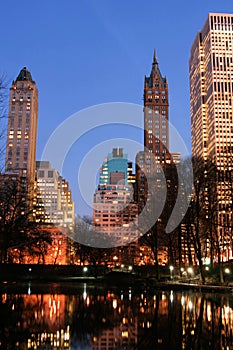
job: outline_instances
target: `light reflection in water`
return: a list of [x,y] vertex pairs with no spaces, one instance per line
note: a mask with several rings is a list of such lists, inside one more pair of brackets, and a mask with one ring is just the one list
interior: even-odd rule
[[[178,350],[187,349],[212,349],[233,349],[233,298],[229,295],[205,294],[190,292],[160,291],[151,293],[145,290],[138,292],[132,287],[117,291],[91,288],[87,283],[73,289],[61,291],[61,286],[49,286],[49,293],[38,291],[37,286],[33,285],[27,285],[23,291],[7,290],[1,295],[0,311],[1,317],[0,326],[0,348],[5,349],[62,349],[66,350],[77,349],[103,350],[136,349],[140,350],[167,349],[174,349]],[[128,294],[128,298],[123,296]]]

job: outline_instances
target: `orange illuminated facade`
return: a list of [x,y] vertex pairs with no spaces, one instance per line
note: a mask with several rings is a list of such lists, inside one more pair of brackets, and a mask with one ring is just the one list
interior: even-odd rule
[[69,263],[69,244],[67,234],[69,233],[64,229],[54,227],[44,226],[39,228],[40,234],[48,237],[49,238],[48,242],[45,238],[42,243],[41,241],[37,246],[32,249],[26,248],[22,251],[16,247],[16,248],[9,249],[9,255],[11,259],[12,263],[31,264],[59,265],[65,265]]

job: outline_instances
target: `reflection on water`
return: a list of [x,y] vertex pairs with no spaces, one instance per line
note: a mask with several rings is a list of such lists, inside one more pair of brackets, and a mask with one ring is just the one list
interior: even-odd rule
[[144,291],[138,292],[131,288],[108,290],[95,288],[85,284],[74,287],[55,285],[38,286],[30,284],[26,286],[3,287],[0,305],[0,348],[5,350],[10,349],[56,349],[127,350],[180,349],[229,349],[233,349],[233,299],[231,295],[205,294],[190,292],[157,291],[151,292]]

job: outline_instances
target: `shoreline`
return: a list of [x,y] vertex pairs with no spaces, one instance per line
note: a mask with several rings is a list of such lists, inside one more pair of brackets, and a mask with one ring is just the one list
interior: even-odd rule
[[147,290],[153,292],[157,290],[162,290],[185,291],[190,290],[198,292],[219,293],[233,293],[233,285],[229,285],[225,284],[221,285],[210,283],[203,284],[196,281],[177,281],[173,280],[157,281],[152,277],[139,277],[133,274],[115,273],[111,276],[108,275],[95,277],[93,276],[40,276],[40,279],[35,276],[13,276],[9,279],[1,279],[0,284],[0,289],[5,289],[11,287],[17,287],[22,285],[43,286],[45,287],[53,285],[62,286],[66,285],[67,289],[78,288],[84,284],[86,284],[90,287],[117,288],[124,288],[131,287],[138,291]]

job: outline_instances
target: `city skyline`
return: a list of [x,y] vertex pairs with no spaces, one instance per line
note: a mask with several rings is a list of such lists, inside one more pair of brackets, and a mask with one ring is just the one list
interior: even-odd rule
[[[14,79],[20,69],[24,66],[28,67],[37,83],[39,91],[39,115],[37,155],[38,160],[48,137],[59,124],[73,113],[91,105],[113,101],[123,101],[142,104],[144,74],[149,75],[154,47],[157,51],[162,74],[166,76],[169,84],[170,119],[181,134],[190,151],[190,133],[188,63],[191,44],[196,34],[201,28],[209,12],[231,12],[231,2],[227,1],[224,5],[219,5],[217,1],[210,4],[202,3],[200,7],[180,1],[177,5],[170,1],[167,7],[157,4],[150,4],[151,8],[161,12],[154,23],[150,18],[152,11],[148,11],[149,5],[145,6],[136,2],[134,8],[134,16],[130,17],[131,7],[126,3],[123,14],[120,5],[112,4],[97,6],[93,3],[76,5],[72,2],[73,14],[67,8],[65,12],[62,5],[58,4],[56,9],[57,18],[63,18],[59,27],[57,20],[51,16],[52,10],[51,5],[47,3],[47,12],[38,11],[38,17],[32,24],[30,18],[33,11],[29,6],[25,6],[24,13],[32,25],[24,44],[24,51],[17,43],[15,48],[18,52],[17,59],[10,59],[12,49],[7,46],[5,52],[5,57],[1,57],[2,72],[7,74],[9,80]],[[76,188],[76,173],[71,174],[70,170],[74,162],[77,168],[81,160],[78,151],[80,144],[69,153],[63,176],[69,180],[74,194],[75,202],[79,204],[79,195]],[[14,31],[6,26],[7,31],[3,28],[4,37],[3,44],[12,43]],[[7,15],[3,20],[9,22],[8,13],[15,19],[19,9],[17,4],[12,11],[7,10],[8,5],[4,4]],[[19,36],[23,37],[24,23],[19,28]],[[91,139],[87,137],[80,146],[86,146]],[[142,139],[143,134],[135,133],[135,140]],[[86,31],[79,35],[86,19]],[[192,19],[186,16],[191,9],[193,14]],[[62,44],[68,49],[61,54]],[[157,28],[162,28],[160,35],[152,35],[158,32]],[[83,214],[82,209],[76,207],[76,212]],[[95,31],[91,30],[90,24],[95,25]],[[120,129],[115,132],[120,133],[124,136],[124,132]],[[129,34],[124,39],[123,31]],[[96,38],[101,38],[101,43],[97,43]],[[72,41],[74,39],[77,45],[72,46]],[[47,29],[48,38],[44,35]],[[70,17],[76,22],[69,21]],[[111,89],[106,88],[111,84]],[[111,130],[110,135],[114,134]]]
[[142,350],[187,349],[233,349],[233,108],[233,13],[232,0],[219,4],[219,0],[148,2],[121,3],[104,0],[100,2],[81,0],[32,3],[28,0],[18,3],[3,4],[4,15],[0,25],[3,29],[2,44],[3,53],[0,58],[0,107],[8,98],[8,105],[1,109],[0,165],[6,163],[0,170],[0,266],[1,297],[0,347],[4,349],[36,349],[41,348],[93,350],[134,349]]

